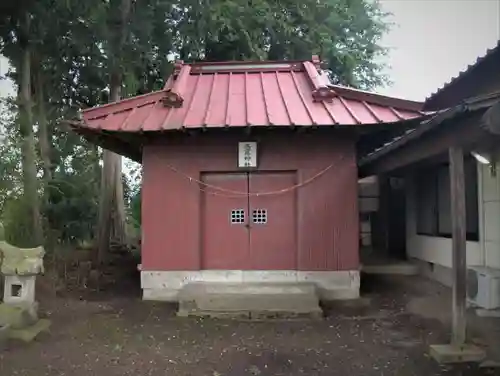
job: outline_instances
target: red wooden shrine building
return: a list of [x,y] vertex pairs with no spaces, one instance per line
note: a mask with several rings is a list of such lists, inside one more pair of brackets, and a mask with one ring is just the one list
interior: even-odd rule
[[332,85],[320,68],[318,59],[314,56],[312,61],[195,63],[191,64],[178,63],[163,90],[123,100],[83,111],[83,120],[72,125],[76,131],[105,147],[141,162],[143,166],[142,215],[142,250],[141,281],[144,299],[175,301],[179,290],[190,281],[263,282],[287,282],[308,281],[316,283],[322,299],[354,298],[359,295],[359,220],[357,187],[358,181],[356,151],[359,134],[421,116],[421,104]]

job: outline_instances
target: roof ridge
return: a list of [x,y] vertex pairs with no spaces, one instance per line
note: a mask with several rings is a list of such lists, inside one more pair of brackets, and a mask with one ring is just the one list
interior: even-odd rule
[[163,97],[168,90],[162,89],[141,95],[124,98],[119,100],[96,106],[86,109],[81,110],[81,113],[87,115],[87,118],[91,119],[98,118],[102,116],[107,116],[109,108],[115,107],[114,113],[124,111],[134,107],[137,107],[149,104],[157,101],[159,97]]
[[369,103],[393,107],[399,109],[417,111],[423,114],[422,107],[423,109],[424,102],[417,101],[394,97],[360,89],[334,84],[330,84],[329,86],[336,91],[339,96],[347,97],[352,99],[363,100]]
[[[238,66],[239,65],[257,65],[280,64],[289,64],[291,65],[296,64],[300,64],[305,61],[304,59],[300,60],[292,59],[294,60],[288,60],[284,59],[282,60],[240,60],[218,61],[200,61],[189,63],[184,63],[183,61],[179,61],[184,64],[188,64],[194,67],[214,66],[221,65],[225,66],[230,65]],[[316,58],[315,54],[312,58]]]
[[305,71],[313,89],[311,93],[315,102],[322,101],[331,102],[337,95],[335,91],[330,85],[331,84],[328,78],[321,74],[321,61],[318,55],[313,55],[310,60],[297,62],[295,61],[254,61],[206,62],[200,62],[188,64],[181,60],[175,61],[174,72],[165,85],[167,93],[163,101],[165,106],[171,108],[181,108],[184,100],[183,95],[188,76],[192,73],[199,74],[204,72],[213,74],[240,71],[245,73],[269,71],[274,72],[278,70],[289,71]]

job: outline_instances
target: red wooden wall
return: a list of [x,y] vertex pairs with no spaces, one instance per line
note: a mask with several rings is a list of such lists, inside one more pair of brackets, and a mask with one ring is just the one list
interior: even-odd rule
[[297,232],[297,270],[319,271],[324,270],[358,270],[359,223],[358,214],[357,173],[354,136],[339,131],[298,133],[294,132],[277,134],[271,133],[247,136],[229,131],[215,134],[208,132],[193,136],[158,139],[144,147],[143,159],[142,224],[142,270],[199,270],[201,266],[202,235],[201,231],[202,213],[201,205],[203,194],[200,190],[200,185],[188,178],[193,177],[200,180],[203,173],[212,172],[237,172],[237,154],[238,142],[249,140],[258,141],[259,171],[295,171],[299,185],[330,165],[335,164],[324,175],[297,190],[296,194]]

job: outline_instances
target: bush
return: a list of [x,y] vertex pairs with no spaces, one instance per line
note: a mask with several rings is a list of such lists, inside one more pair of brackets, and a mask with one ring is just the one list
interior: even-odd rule
[[141,223],[141,191],[139,190],[131,197],[130,202],[130,209],[131,221],[134,227],[140,229]]
[[29,207],[22,198],[11,198],[6,201],[4,207],[1,220],[2,221],[5,233],[5,240],[11,244],[20,247],[31,247],[34,245],[29,243],[31,236],[32,229],[31,218]]

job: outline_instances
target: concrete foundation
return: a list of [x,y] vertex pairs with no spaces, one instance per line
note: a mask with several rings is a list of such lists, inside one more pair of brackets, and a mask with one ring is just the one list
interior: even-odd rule
[[495,318],[500,318],[500,309],[491,310],[485,309],[476,309],[476,314],[478,317]]
[[425,261],[414,258],[410,259],[413,264],[418,266],[420,274],[425,277],[440,283],[445,286],[450,287],[452,286],[452,281],[453,277],[451,268]]
[[496,361],[488,360],[486,360],[480,363],[479,368],[496,369],[500,369],[500,362]]
[[168,301],[175,302],[179,301],[179,291],[188,284],[193,282],[212,283],[222,282],[232,284],[234,289],[245,290],[245,285],[254,283],[285,284],[309,283],[315,285],[319,300],[334,300],[355,299],[359,297],[360,277],[359,271],[278,271],[226,270],[204,270],[200,271],[141,271],[141,284],[144,300]]
[[479,362],[483,360],[486,356],[484,351],[478,347],[473,345],[466,344],[466,345],[457,346],[449,344],[443,345],[430,345],[430,354],[437,362],[441,364],[456,363],[475,362]]

